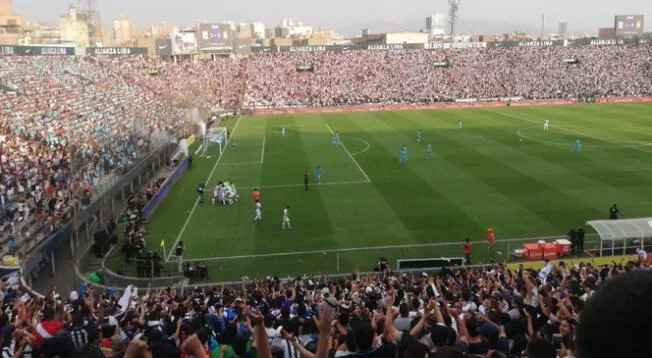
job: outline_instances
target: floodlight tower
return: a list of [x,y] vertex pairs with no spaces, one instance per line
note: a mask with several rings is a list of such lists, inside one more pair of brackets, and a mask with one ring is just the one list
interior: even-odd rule
[[77,8],[79,9],[79,13],[87,15],[88,24],[89,28],[89,41],[94,43],[91,44],[95,47],[97,42],[102,42],[103,40],[102,27],[100,17],[100,13],[98,9],[97,0],[77,0]]
[[458,15],[460,0],[449,0],[449,18],[450,32],[450,36],[451,42],[454,42],[455,28],[456,22]]

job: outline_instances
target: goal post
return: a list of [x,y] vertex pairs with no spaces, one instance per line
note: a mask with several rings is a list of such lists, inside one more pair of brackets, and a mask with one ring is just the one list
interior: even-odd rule
[[202,156],[206,156],[209,152],[210,148],[214,146],[218,148],[219,152],[217,152],[221,155],[229,139],[228,136],[228,132],[227,128],[223,127],[216,127],[209,129],[204,137],[203,148]]

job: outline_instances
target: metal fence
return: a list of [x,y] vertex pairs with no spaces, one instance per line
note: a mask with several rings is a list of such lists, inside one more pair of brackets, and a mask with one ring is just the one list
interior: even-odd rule
[[[38,277],[38,273],[51,265],[53,272],[56,258],[54,253],[66,244],[70,244],[70,252],[74,253],[81,248],[82,250],[70,258],[77,259],[84,253],[83,248],[92,243],[92,227],[97,221],[102,222],[105,218],[114,216],[116,198],[125,195],[125,191],[129,193],[142,184],[141,179],[143,174],[152,172],[156,162],[160,163],[175,146],[171,144],[150,153],[116,181],[110,180],[111,188],[103,187],[104,193],[95,200],[88,206],[77,211],[71,220],[54,234],[38,243],[26,256],[21,258],[21,266],[23,273],[27,280]],[[74,236],[77,240],[71,240]]]
[[[351,272],[356,268],[363,270],[372,268],[381,256],[389,261],[392,268],[396,268],[397,261],[407,259],[429,259],[445,257],[464,257],[463,248],[463,242],[447,242],[365,247],[304,251],[286,252],[252,255],[241,255],[188,259],[184,261],[194,263],[204,261],[209,268],[209,275],[215,275],[215,279],[236,280],[243,276],[249,276],[274,274],[283,276],[301,274],[306,272],[327,274]],[[514,255],[514,250],[522,248],[523,244],[530,243],[535,243],[539,240],[550,241],[567,238],[563,236],[548,236],[542,237],[498,240],[494,246],[493,262],[508,263],[518,261],[518,257]],[[471,264],[486,264],[490,262],[486,241],[474,241],[471,257]],[[596,235],[590,234],[585,239],[584,250],[589,252],[599,249],[599,241]]]
[[183,286],[187,280],[180,274],[177,266],[166,263],[162,260],[158,261],[153,259],[145,260],[133,258],[128,263],[126,262],[116,265],[116,272],[109,267],[108,263],[110,259],[116,256],[119,245],[114,245],[105,256],[102,267],[104,285],[115,287],[125,287],[131,284],[137,287],[144,287],[151,283],[153,287]]

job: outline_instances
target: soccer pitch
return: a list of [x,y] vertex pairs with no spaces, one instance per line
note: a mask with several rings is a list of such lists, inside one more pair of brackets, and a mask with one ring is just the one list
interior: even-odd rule
[[[183,260],[206,260],[211,281],[236,280],[243,276],[350,273],[357,266],[362,271],[372,270],[379,256],[386,256],[394,267],[396,259],[463,256],[461,244],[465,237],[481,242],[488,227],[496,229],[498,260],[508,260],[509,251],[535,239],[506,241],[510,239],[561,235],[591,219],[607,218],[607,208],[618,202],[624,217],[650,216],[652,209],[649,181],[652,176],[652,128],[652,105],[625,104],[483,109],[248,117],[227,122],[238,149],[226,149],[221,157],[214,146],[207,157],[195,157],[193,168],[178,181],[147,223],[149,248],[159,250],[163,239],[168,255],[179,239],[187,245]],[[211,205],[210,198],[217,181],[229,179],[235,183],[241,200],[232,206]],[[263,208],[263,222],[253,222],[254,207],[251,195],[253,187],[260,188]],[[472,254],[473,263],[487,262],[486,245],[477,243]],[[283,207],[290,206],[293,231],[281,230]],[[197,204],[196,185],[206,182],[206,204]],[[401,146],[409,147],[409,163],[398,164]],[[331,146],[332,130],[340,133],[342,146]],[[323,168],[322,185],[314,183],[316,166]],[[307,170],[311,180],[309,191],[304,190],[302,178]],[[426,144],[433,144],[433,157],[425,157]],[[582,141],[582,151],[574,152],[576,138]],[[598,247],[594,238],[588,238],[586,247]],[[549,132],[542,129],[546,118],[552,124]],[[417,129],[424,133],[420,144],[416,142]],[[287,137],[281,137],[281,128],[287,128]]]

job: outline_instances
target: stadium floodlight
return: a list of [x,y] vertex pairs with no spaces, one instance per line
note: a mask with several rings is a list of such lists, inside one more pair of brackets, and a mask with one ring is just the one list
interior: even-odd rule
[[456,22],[458,15],[460,0],[449,0],[449,13],[450,21],[449,19],[450,31],[450,36],[451,42],[454,42],[455,28]]

